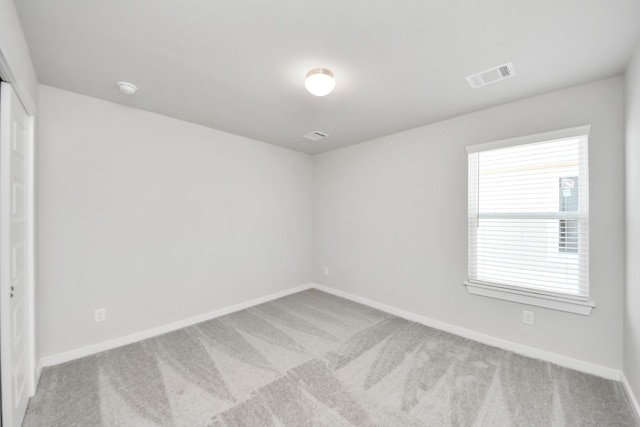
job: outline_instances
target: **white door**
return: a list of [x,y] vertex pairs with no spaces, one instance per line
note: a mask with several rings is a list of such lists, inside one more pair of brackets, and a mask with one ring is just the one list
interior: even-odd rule
[[31,391],[32,373],[30,319],[32,303],[32,215],[31,211],[32,189],[32,121],[25,111],[11,86],[2,82],[0,90],[0,242],[1,269],[0,274],[0,347],[2,394],[2,427],[17,427],[21,425]]

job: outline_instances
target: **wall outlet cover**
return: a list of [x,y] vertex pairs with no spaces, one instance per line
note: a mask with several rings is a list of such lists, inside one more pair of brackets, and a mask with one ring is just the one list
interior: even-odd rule
[[106,320],[106,309],[104,308],[98,308],[100,309],[96,309],[94,313],[94,322],[99,323],[97,322],[102,322]]

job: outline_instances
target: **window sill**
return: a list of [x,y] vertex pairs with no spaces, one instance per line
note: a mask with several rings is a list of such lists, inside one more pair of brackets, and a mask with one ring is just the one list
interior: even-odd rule
[[546,295],[534,294],[525,291],[521,291],[465,281],[464,284],[470,294],[478,295],[531,305],[588,316],[596,304],[591,301],[582,301]]

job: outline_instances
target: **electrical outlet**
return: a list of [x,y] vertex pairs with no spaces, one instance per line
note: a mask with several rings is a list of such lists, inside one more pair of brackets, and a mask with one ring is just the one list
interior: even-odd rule
[[324,269],[324,275],[329,275],[329,267],[325,266]]
[[94,322],[99,323],[97,322],[102,322],[106,320],[106,309],[104,308],[98,308],[100,309],[96,309],[94,313]]
[[523,312],[522,321],[525,324],[529,325],[533,325],[534,323],[534,313],[531,311],[524,310]]

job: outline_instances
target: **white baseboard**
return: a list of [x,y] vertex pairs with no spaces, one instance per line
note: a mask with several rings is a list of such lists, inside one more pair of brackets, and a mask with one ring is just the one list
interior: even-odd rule
[[[34,385],[35,385],[34,390],[38,390],[37,389],[42,372],[43,368],[42,359],[41,359],[37,362],[36,367]],[[35,391],[34,394],[35,396]]]
[[157,336],[212,319],[257,305],[292,294],[312,288],[313,284],[309,283],[248,301],[196,316],[176,322],[106,341],[83,347],[66,352],[44,357],[40,359],[36,369],[36,379],[39,379],[41,372],[43,368],[63,363],[80,358]]
[[633,390],[624,373],[622,373],[621,378],[622,383],[624,386],[628,396],[636,412],[636,414],[638,418],[639,421],[640,419],[640,406],[639,402],[634,393]]
[[313,288],[384,311],[393,315],[485,344],[497,347],[525,356],[546,361],[565,367],[612,380],[623,381],[638,411],[638,404],[622,372],[618,370],[587,362],[487,335],[426,317],[315,283],[309,283],[303,285],[231,306],[169,324],[62,353],[41,358],[36,369],[36,381],[40,376],[43,368],[66,362],[150,338],[260,304],[298,292]]
[[568,368],[612,380],[620,381],[622,377],[622,372],[618,370],[580,360],[498,338],[429,318],[387,305],[328,287],[314,283],[313,287],[319,290],[356,302],[369,306],[405,319],[409,320],[485,344],[507,350],[524,356],[549,362]]

